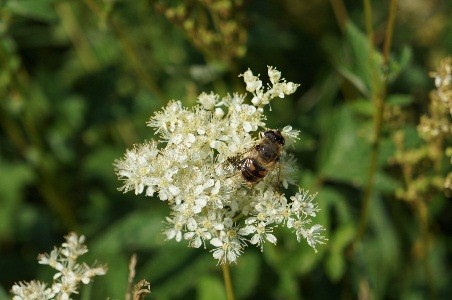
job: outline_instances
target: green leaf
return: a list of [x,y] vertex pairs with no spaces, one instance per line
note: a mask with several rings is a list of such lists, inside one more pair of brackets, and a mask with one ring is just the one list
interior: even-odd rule
[[334,282],[339,281],[342,277],[345,271],[346,263],[344,253],[343,253],[345,248],[350,242],[353,238],[355,234],[355,229],[351,223],[347,225],[343,225],[338,228],[331,237],[328,243],[331,250],[331,252],[327,257],[325,266],[326,268],[326,272],[330,279]]
[[338,59],[335,65],[335,66],[339,72],[344,77],[354,85],[362,94],[366,96],[370,96],[370,87],[363,77],[360,76],[354,73],[354,68],[350,66],[345,65],[342,61],[343,60]]
[[55,0],[11,0],[6,2],[6,9],[10,10],[14,14],[33,19],[45,21],[51,21],[57,19],[57,16],[53,8]]
[[373,114],[374,110],[374,106],[372,102],[368,99],[361,98],[355,100],[351,103],[349,105],[350,109],[352,109],[355,113],[371,118]]
[[324,47],[332,58],[334,66],[339,73],[345,78],[358,90],[366,97],[370,98],[372,89],[381,89],[383,80],[382,71],[383,56],[375,49],[371,50],[367,35],[360,30],[353,23],[348,22],[346,26],[345,35],[345,42],[328,39],[324,41]]
[[91,295],[90,299],[106,299],[107,295],[111,299],[124,299],[124,296],[127,290],[127,279],[129,275],[129,264],[131,253],[126,255],[119,253],[115,253],[111,252],[111,249],[104,249],[100,253],[99,251],[93,252],[90,246],[91,242],[88,241],[88,246],[90,250],[87,255],[89,259],[84,256],[82,261],[90,262],[87,264],[92,264],[93,260],[101,264],[105,264],[109,267],[105,276],[97,276],[91,284],[94,284],[91,291]]
[[214,277],[206,276],[202,276],[198,281],[197,287],[198,295],[197,300],[209,300],[213,299],[224,300],[226,299],[226,293],[225,288],[221,281]]
[[342,277],[345,271],[345,266],[346,264],[344,255],[342,253],[338,253],[334,252],[329,255],[326,260],[325,267],[326,265],[326,272],[331,281],[336,282],[338,282]]
[[108,231],[102,236],[97,238],[96,243],[91,246],[95,249],[99,249],[99,253],[103,249],[109,249],[113,251],[117,251],[123,249],[128,249],[132,248],[139,249],[147,249],[160,246],[164,241],[164,236],[162,233],[163,222],[165,212],[161,209],[156,209],[155,207],[151,210],[147,210],[137,211],[130,214],[116,223],[111,225]]
[[274,296],[268,298],[275,299],[300,299],[299,285],[296,278],[292,273],[288,272],[281,267],[279,275],[279,279]]
[[243,299],[247,297],[252,294],[254,289],[258,284],[261,278],[261,273],[260,256],[254,252],[246,252],[239,258],[239,263],[231,268],[231,273],[234,290],[235,295],[240,299]]
[[386,102],[388,105],[399,106],[403,107],[409,105],[413,103],[413,97],[412,95],[404,94],[393,94],[389,95],[386,101]]
[[370,148],[368,142],[359,136],[360,127],[350,110],[346,107],[336,111],[325,118],[326,123],[324,133],[323,147],[321,150],[319,160],[319,167],[321,176],[326,179],[335,180],[349,183],[356,186],[363,186],[367,178],[362,175],[367,173],[369,162]]
[[8,295],[9,296],[7,292],[5,290],[1,284],[0,286],[0,299],[8,299]]
[[405,46],[402,50],[402,51],[399,57],[394,58],[390,59],[389,64],[389,72],[387,76],[389,82],[393,82],[400,74],[406,70],[408,66],[412,59],[413,54],[411,48],[407,46]]
[[381,298],[389,287],[393,285],[393,277],[400,263],[402,256],[407,254],[400,251],[405,251],[400,247],[400,243],[396,231],[396,225],[391,221],[381,198],[375,195],[371,200],[369,209],[370,209],[368,230],[369,234],[364,237],[356,255],[357,264],[363,266],[362,272],[366,273],[368,278],[375,286],[374,292],[377,298]]
[[20,202],[23,191],[26,185],[32,181],[33,177],[33,173],[29,166],[24,164],[12,164],[0,160],[0,190],[2,191],[2,195],[0,198],[0,240],[6,237],[10,238],[18,227],[14,226],[19,214],[22,217],[29,216],[31,211],[23,209],[19,211]]
[[370,53],[369,42],[367,36],[356,27],[351,21],[346,24],[346,37],[351,50],[352,60],[354,75],[358,77],[362,80],[365,85],[367,90],[370,90],[371,84],[372,61],[370,59]]
[[[342,226],[346,225],[351,224],[353,220],[352,217],[347,198],[335,189],[324,187],[319,191],[319,195],[315,198],[319,200],[319,208],[323,209],[319,215],[324,215],[330,211],[334,211],[337,216],[337,221]],[[330,222],[330,220],[327,221]],[[327,224],[324,225],[327,226]]]
[[[211,255],[207,255],[206,253],[203,253],[194,257],[193,255],[188,259],[187,259],[175,269],[173,273],[167,275],[164,281],[160,279],[154,287],[152,290],[152,295],[157,299],[174,299],[179,298],[189,291],[191,289],[195,288],[198,281],[202,276],[207,276],[210,270],[214,269],[217,277],[222,275],[220,266],[215,267],[216,262]],[[168,260],[171,260],[185,251],[193,253],[196,252],[201,253],[202,249],[195,249],[194,251],[190,251],[185,246],[185,249],[180,249],[179,254],[173,252],[173,256],[169,256],[167,261],[162,264],[169,264]],[[159,274],[160,270],[156,269],[156,274]],[[156,282],[151,279],[150,282]]]

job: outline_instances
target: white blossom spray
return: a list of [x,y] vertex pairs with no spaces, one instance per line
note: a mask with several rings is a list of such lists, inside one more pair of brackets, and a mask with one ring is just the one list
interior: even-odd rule
[[[168,240],[187,241],[190,247],[210,249],[213,256],[221,265],[235,262],[247,246],[254,245],[262,250],[265,242],[276,244],[275,227],[284,226],[294,231],[298,241],[305,239],[314,250],[318,244],[322,244],[327,240],[321,235],[325,227],[311,222],[319,210],[313,200],[315,196],[300,188],[295,195],[286,196],[289,185],[296,185],[296,170],[295,158],[284,150],[278,160],[277,167],[271,169],[266,176],[254,184],[247,184],[239,174],[235,174],[230,165],[231,158],[243,156],[255,146],[259,138],[258,133],[266,130],[264,107],[276,98],[282,98],[295,92],[299,85],[281,78],[281,73],[272,67],[268,67],[269,84],[265,88],[261,80],[249,70],[242,74],[247,90],[253,96],[249,104],[245,102],[246,95],[232,94],[223,98],[213,93],[202,93],[198,98],[198,104],[190,109],[182,106],[181,101],[171,101],[162,110],[155,113],[148,123],[159,136],[160,140],[143,143],[126,152],[123,158],[115,161],[115,171],[124,184],[120,189],[124,192],[132,191],[149,196],[157,195],[159,199],[168,203],[170,212],[166,220],[165,234]],[[284,149],[297,141],[299,132],[286,125],[280,132],[285,141]]]

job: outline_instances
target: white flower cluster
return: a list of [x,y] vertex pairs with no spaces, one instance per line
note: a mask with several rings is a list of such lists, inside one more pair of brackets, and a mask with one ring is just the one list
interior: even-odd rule
[[77,263],[77,258],[89,251],[84,244],[84,236],[78,237],[75,233],[71,233],[66,237],[66,242],[62,244],[62,248],[54,248],[50,254],[40,254],[38,257],[38,263],[50,266],[58,271],[53,277],[54,281],[51,287],[47,287],[46,283],[37,281],[25,282],[20,282],[14,285],[11,291],[14,295],[13,300],[46,300],[50,299],[67,300],[71,299],[69,295],[78,293],[77,289],[80,282],[84,284],[88,284],[94,276],[105,274],[107,270],[105,266],[91,267],[84,263]]
[[[280,72],[268,66],[268,73],[271,83],[266,89],[262,85],[262,81],[249,70],[242,74],[248,91],[254,96],[250,104],[245,103],[245,95],[233,94],[220,99],[219,95],[202,93],[198,98],[198,104],[190,109],[183,107],[180,101],[172,101],[163,109],[152,117],[148,125],[154,128],[161,138],[160,142],[152,141],[139,145],[128,151],[122,159],[115,161],[115,169],[118,176],[125,184],[119,189],[125,192],[133,190],[137,194],[143,193],[148,196],[158,195],[161,201],[166,201],[171,209],[170,216],[166,218],[167,228],[165,232],[167,239],[187,240],[189,246],[198,248],[209,243],[214,247],[212,251],[214,257],[221,263],[234,263],[247,245],[255,245],[261,248],[266,241],[275,244],[278,240],[273,234],[274,228],[280,225],[293,229],[299,241],[303,236],[313,248],[327,240],[319,233],[325,229],[319,225],[311,225],[311,220],[319,210],[312,200],[316,197],[301,189],[295,195],[288,198],[279,190],[296,184],[295,158],[284,151],[276,165],[262,180],[252,185],[246,182],[238,169],[230,166],[231,158],[245,157],[256,144],[257,138],[256,131],[265,130],[265,116],[263,107],[273,99],[294,93],[299,85],[282,79]],[[286,141],[286,147],[297,140],[299,132],[287,125],[281,132]]]

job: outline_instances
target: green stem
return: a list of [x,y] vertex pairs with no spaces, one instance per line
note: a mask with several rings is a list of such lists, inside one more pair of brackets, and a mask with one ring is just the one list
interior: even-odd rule
[[96,56],[88,39],[84,31],[81,27],[76,15],[70,2],[62,2],[55,6],[56,11],[59,16],[63,27],[71,41],[77,54],[81,64],[85,70],[90,71],[96,70],[100,69],[100,63]]
[[373,50],[373,44],[374,36],[373,27],[372,22],[373,24],[372,17],[372,10],[370,0],[364,0],[364,8],[365,20],[365,24],[369,42],[370,47],[371,45],[370,54],[372,54]]
[[224,282],[226,290],[227,299],[230,300],[234,300],[234,295],[231,280],[229,269],[229,265],[227,263],[223,263],[222,266]]
[[374,46],[373,42],[374,38],[374,34],[372,24],[372,13],[370,0],[364,0],[364,5],[365,21],[369,47],[369,63],[371,67],[371,75],[372,77],[371,82],[372,100],[374,104],[373,129],[372,149],[370,160],[368,178],[365,189],[358,228],[352,244],[352,248],[361,239],[366,229],[371,196],[373,190],[374,180],[377,169],[377,161],[379,149],[379,140],[381,128],[381,123],[383,107],[383,98],[377,96],[378,82],[378,75],[376,72],[373,59],[374,53]]
[[[375,178],[378,167],[378,159],[383,121],[383,116],[386,94],[386,77],[380,78],[379,72],[373,60],[374,54],[374,47],[373,42],[374,38],[374,34],[372,26],[372,14],[370,0],[364,0],[364,7],[366,27],[369,43],[369,62],[372,68],[371,72],[372,78],[371,84],[372,96],[372,100],[374,104],[373,129],[373,135],[368,177],[365,189],[358,229],[353,244],[355,244],[361,239],[365,232],[367,226],[370,202],[375,182]],[[397,4],[397,0],[391,0],[389,11],[387,31],[386,32],[384,48],[384,62],[383,68],[387,67],[390,48],[394,27]]]

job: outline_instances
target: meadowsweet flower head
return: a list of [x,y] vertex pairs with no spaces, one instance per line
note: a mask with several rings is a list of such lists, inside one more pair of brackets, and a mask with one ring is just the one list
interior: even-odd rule
[[187,241],[190,247],[209,247],[213,257],[221,263],[234,263],[247,246],[254,245],[263,250],[263,245],[267,242],[274,244],[278,241],[274,231],[277,226],[286,226],[294,230],[298,240],[302,237],[314,248],[326,240],[319,234],[324,228],[320,225],[311,225],[311,220],[319,210],[313,200],[314,196],[303,190],[291,197],[284,195],[290,185],[295,185],[297,171],[294,157],[284,151],[297,141],[300,132],[287,125],[280,131],[285,140],[283,151],[277,162],[260,181],[251,185],[245,181],[241,174],[241,169],[230,162],[247,156],[260,138],[259,133],[266,131],[264,107],[276,98],[282,98],[295,92],[299,85],[285,80],[275,68],[268,67],[270,82],[266,88],[260,79],[249,70],[240,75],[244,79],[246,90],[252,94],[251,102],[246,101],[246,95],[232,94],[222,98],[214,93],[199,95],[197,105],[191,108],[184,107],[180,101],[170,101],[162,110],[155,113],[147,124],[158,134],[160,140],[147,142],[128,150],[122,159],[116,160],[114,164],[117,175],[124,182],[120,190],[125,192],[133,191],[137,194],[156,195],[159,199],[168,203],[170,212],[166,219],[165,235],[168,240]]
[[78,236],[74,233],[70,233],[66,238],[66,242],[59,248],[54,248],[50,254],[40,254],[37,261],[41,264],[48,265],[58,271],[53,277],[54,282],[48,289],[46,284],[38,281],[24,282],[20,282],[14,285],[11,291],[14,295],[13,300],[36,300],[59,299],[63,300],[70,299],[70,294],[78,294],[77,289],[80,283],[87,284],[91,281],[94,276],[105,275],[107,268],[104,266],[91,267],[84,263],[77,263],[78,257],[88,252],[88,248],[84,244],[85,236]]

